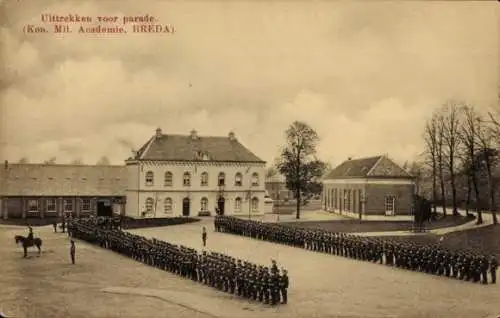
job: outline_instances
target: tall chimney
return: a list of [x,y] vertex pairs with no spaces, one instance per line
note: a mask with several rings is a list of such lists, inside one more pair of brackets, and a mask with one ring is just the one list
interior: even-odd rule
[[9,169],[8,168],[8,160],[5,160],[4,165],[5,170]]
[[162,132],[161,128],[157,128],[156,131],[156,138],[158,138],[162,137]]

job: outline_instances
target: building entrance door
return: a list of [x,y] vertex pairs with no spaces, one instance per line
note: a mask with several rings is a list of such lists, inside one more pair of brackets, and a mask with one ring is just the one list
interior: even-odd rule
[[219,197],[217,206],[219,211],[219,215],[224,215],[225,209],[225,199],[223,197]]
[[189,216],[190,214],[190,199],[188,198],[184,198],[183,200],[183,204],[182,215],[185,216]]

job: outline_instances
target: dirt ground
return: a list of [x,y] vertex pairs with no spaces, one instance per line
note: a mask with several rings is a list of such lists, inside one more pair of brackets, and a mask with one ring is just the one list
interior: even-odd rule
[[259,303],[249,302],[141,264],[111,252],[77,241],[77,265],[69,265],[69,243],[66,235],[52,233],[50,227],[35,228],[35,236],[41,236],[44,241],[44,250],[39,258],[33,249],[28,259],[23,259],[21,249],[14,244],[13,235],[26,233],[24,228],[0,227],[0,259],[1,265],[0,288],[0,309],[16,317],[173,317],[222,317],[246,317],[250,318],[265,317],[406,317],[457,317],[478,318],[500,313],[500,289],[498,285],[480,285],[400,270],[274,244],[231,235],[212,233],[209,220],[199,223],[158,228],[130,230],[132,232],[194,247],[201,248],[201,228],[204,224],[209,230],[208,244],[210,249],[215,250],[263,264],[269,264],[272,257],[289,270],[291,282],[288,305],[273,308]]

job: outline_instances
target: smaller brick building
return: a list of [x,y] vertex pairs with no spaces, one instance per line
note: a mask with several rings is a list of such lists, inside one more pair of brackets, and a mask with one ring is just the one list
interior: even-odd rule
[[415,180],[412,176],[386,156],[382,155],[373,157],[347,160],[328,173],[323,181],[323,206],[324,210],[350,216],[375,215],[384,215],[388,216],[399,215],[411,215],[413,211],[413,201],[415,190]]

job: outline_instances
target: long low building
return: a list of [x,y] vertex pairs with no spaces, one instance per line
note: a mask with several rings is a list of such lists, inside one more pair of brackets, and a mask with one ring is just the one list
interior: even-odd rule
[[94,165],[28,164],[10,164],[6,162],[0,173],[0,218],[17,218],[73,215],[78,216],[91,214],[102,215],[121,214],[136,218],[150,217],[167,217],[223,214],[252,216],[264,214],[270,208],[266,195],[264,178],[265,162],[240,143],[232,131],[226,136],[199,136],[194,129],[187,135],[163,134],[159,127],[152,136],[121,166]]
[[126,201],[125,193],[127,182],[125,166],[117,166],[42,164],[11,164],[5,161],[4,166],[0,171],[0,218],[17,218],[55,216],[64,216],[102,215],[123,214]]

